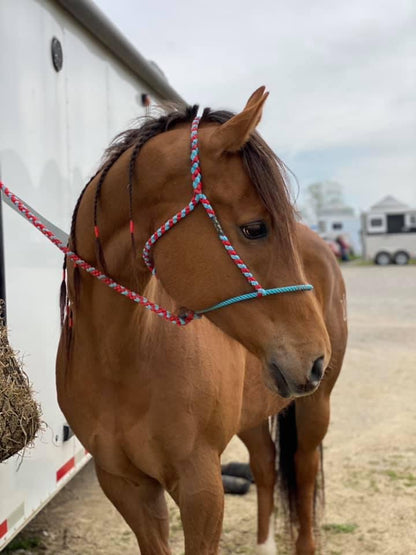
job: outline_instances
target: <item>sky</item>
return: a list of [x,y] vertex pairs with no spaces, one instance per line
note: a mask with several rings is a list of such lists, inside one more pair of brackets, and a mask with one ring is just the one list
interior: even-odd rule
[[137,0],[95,0],[96,4],[122,32],[144,57],[158,64],[175,90],[189,103],[240,111],[251,93],[260,85],[266,85],[270,93],[259,130],[272,148],[296,176],[299,186],[299,204],[304,203],[307,186],[313,182],[330,180],[341,183],[346,201],[358,211],[366,209],[389,193],[416,208],[416,3],[412,0],[289,0],[211,0],[207,2],[184,0],[160,0],[156,3]]

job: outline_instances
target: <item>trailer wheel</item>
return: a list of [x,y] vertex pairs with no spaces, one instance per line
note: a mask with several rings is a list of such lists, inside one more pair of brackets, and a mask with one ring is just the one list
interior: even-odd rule
[[391,257],[389,253],[384,251],[378,252],[375,258],[375,263],[378,265],[385,266],[390,264],[391,262]]
[[409,256],[407,252],[403,251],[398,251],[394,256],[394,263],[397,265],[407,265],[410,257]]

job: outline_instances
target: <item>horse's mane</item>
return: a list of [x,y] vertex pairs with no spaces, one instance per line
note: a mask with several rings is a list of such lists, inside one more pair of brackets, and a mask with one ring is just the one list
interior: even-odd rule
[[[269,211],[276,226],[281,227],[282,218],[292,220],[294,215],[294,211],[288,190],[288,171],[285,165],[256,131],[242,149],[241,153],[245,168],[257,192],[265,207]],[[123,132],[116,136],[104,154],[102,164],[99,171],[105,171],[107,166],[111,166],[117,158],[128,149],[134,146],[136,150],[132,153],[130,170],[134,172],[134,163],[141,146],[150,139],[159,134],[172,129],[178,124],[191,123],[198,113],[198,105],[175,109],[157,118],[148,116],[138,120],[141,125]],[[226,110],[213,111],[209,108],[205,108],[201,117],[201,124],[205,122],[223,124],[236,114]]]
[[[271,216],[274,229],[289,256],[293,249],[291,240],[294,223],[294,208],[291,202],[288,186],[288,172],[286,167],[256,131],[241,150],[241,154],[244,166],[263,204]],[[129,165],[129,180],[130,218],[133,219],[132,208],[132,190],[134,179],[135,163],[141,148],[148,140],[183,123],[191,123],[198,113],[199,106],[178,107],[158,117],[152,116],[146,116],[138,119],[138,125],[117,135],[106,150],[103,156],[99,169],[86,185],[82,191],[76,203],[71,222],[70,240],[73,252],[77,252],[76,222],[78,211],[84,192],[96,176],[100,175],[96,188],[94,204],[94,225],[98,230],[97,221],[98,205],[101,189],[108,172],[125,151],[132,149]],[[205,108],[201,117],[201,123],[207,122],[223,124],[236,114],[225,110],[215,111]],[[106,267],[104,255],[99,237],[96,238],[97,258],[106,274]],[[134,237],[132,233],[132,246],[135,253]],[[61,294],[61,307],[66,301]],[[77,282],[77,267],[74,276]]]

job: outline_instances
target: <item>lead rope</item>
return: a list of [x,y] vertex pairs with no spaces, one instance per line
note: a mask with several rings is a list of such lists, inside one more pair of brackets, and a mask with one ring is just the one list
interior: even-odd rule
[[13,193],[0,181],[0,189],[11,201],[25,218],[45,236],[60,250],[79,267],[118,293],[143,306],[164,319],[180,326],[186,325],[196,317],[192,315],[188,315],[181,317],[174,314],[143,296],[117,283],[99,270],[85,261],[63,244],[60,239],[53,234],[27,207],[22,200]]

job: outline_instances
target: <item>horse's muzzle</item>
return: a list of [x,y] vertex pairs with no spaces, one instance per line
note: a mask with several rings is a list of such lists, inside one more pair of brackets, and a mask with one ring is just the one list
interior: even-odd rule
[[315,360],[305,382],[301,383],[298,383],[280,368],[278,364],[273,360],[269,365],[270,374],[279,395],[284,398],[304,396],[313,392],[318,388],[324,373],[324,357],[322,356]]

